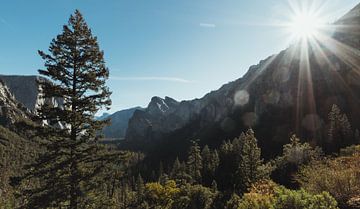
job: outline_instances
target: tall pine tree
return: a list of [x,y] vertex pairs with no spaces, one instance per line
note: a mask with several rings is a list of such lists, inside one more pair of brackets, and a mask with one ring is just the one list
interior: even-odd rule
[[196,182],[200,183],[202,179],[201,172],[201,171],[203,167],[202,163],[202,159],[199,145],[194,141],[192,146],[190,148],[188,155],[187,165],[188,173],[193,179]]
[[240,153],[240,159],[239,166],[237,172],[237,180],[236,189],[240,194],[244,192],[254,183],[263,178],[267,177],[268,174],[262,159],[261,158],[261,150],[257,144],[257,140],[252,129],[249,129],[246,133],[241,135],[240,139],[243,143]]
[[340,148],[343,148],[352,144],[356,140],[353,140],[353,134],[352,130],[351,125],[346,114],[343,114],[338,106],[334,104],[331,109],[328,116],[329,121],[328,138],[328,142],[327,146],[328,150],[326,151],[335,152],[336,152],[340,150]]
[[[23,208],[34,208],[63,207],[72,209],[81,208],[90,208],[97,196],[94,189],[99,186],[96,182],[108,156],[104,154],[104,148],[97,143],[97,133],[108,121],[94,121],[94,116],[99,109],[111,106],[110,92],[105,83],[110,73],[105,65],[103,53],[99,48],[96,37],[94,37],[80,12],[76,10],[69,20],[68,24],[63,27],[62,33],[52,40],[49,49],[49,54],[39,50],[40,56],[45,60],[45,69],[38,72],[52,82],[40,82],[42,89],[42,95],[44,99],[59,97],[64,99],[63,108],[46,105],[42,106],[39,112],[39,120],[48,121],[47,138],[44,142],[45,152],[38,157],[33,165],[28,166],[27,173],[21,179],[35,179],[37,183],[31,187],[23,190],[24,202]],[[63,124],[62,128],[54,125]]]
[[214,151],[210,150],[208,146],[206,145],[203,149],[201,153],[202,161],[202,178],[203,182],[202,183],[208,186],[210,186],[213,181],[215,177],[215,172],[217,168],[219,165],[219,157],[216,150]]

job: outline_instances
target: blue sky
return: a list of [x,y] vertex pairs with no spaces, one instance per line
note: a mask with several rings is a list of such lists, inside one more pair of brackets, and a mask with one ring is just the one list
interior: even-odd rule
[[[112,97],[113,105],[111,112],[122,109],[135,106],[146,106],[150,100],[152,96],[169,96],[179,100],[186,100],[201,97],[212,90],[218,89],[221,85],[241,77],[246,72],[250,65],[257,64],[260,60],[280,51],[288,46],[287,34],[283,28],[273,26],[276,22],[290,20],[288,0],[100,0],[63,0],[59,1],[39,0],[0,0],[0,74],[18,74],[33,75],[37,74],[37,69],[42,68],[43,62],[37,54],[37,50],[46,50],[51,40],[59,33],[73,11],[78,8],[85,17],[93,32],[98,38],[101,48],[105,53],[105,58],[110,71],[111,78],[108,83],[113,93]],[[326,21],[332,22],[357,4],[360,0],[298,0],[302,1],[317,1],[325,5],[323,13],[327,14]]]

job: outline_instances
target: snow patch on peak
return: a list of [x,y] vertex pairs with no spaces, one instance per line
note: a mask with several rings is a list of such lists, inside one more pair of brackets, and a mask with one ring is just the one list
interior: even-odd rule
[[162,111],[164,114],[169,108],[169,106],[162,100],[161,99],[162,104],[158,103],[156,103],[160,111]]
[[150,114],[167,114],[171,113],[174,109],[174,108],[180,103],[175,100],[169,97],[165,97],[165,99],[156,96],[152,98],[147,108]]

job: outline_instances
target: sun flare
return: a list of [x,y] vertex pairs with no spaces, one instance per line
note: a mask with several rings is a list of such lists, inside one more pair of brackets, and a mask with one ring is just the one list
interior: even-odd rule
[[290,33],[291,33],[296,40],[303,39],[308,39],[316,37],[316,36],[320,31],[324,24],[319,16],[314,15],[316,14],[302,13],[298,13],[293,16],[290,23],[288,28]]

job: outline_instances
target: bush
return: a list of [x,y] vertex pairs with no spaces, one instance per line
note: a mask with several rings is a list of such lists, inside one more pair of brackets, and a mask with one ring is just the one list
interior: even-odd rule
[[249,193],[246,193],[236,207],[234,207],[234,200],[229,202],[229,209],[235,208],[240,209],[337,209],[337,203],[335,199],[327,192],[323,192],[319,194],[314,195],[303,190],[291,190],[286,188],[282,186],[277,185],[271,181],[263,181],[253,186],[253,187]]
[[175,202],[173,208],[178,209],[190,209],[194,208],[199,209],[207,209],[211,208],[215,198],[216,198],[217,192],[213,191],[209,188],[201,185],[193,185],[187,184],[181,187],[180,198],[176,201]]
[[160,208],[164,209],[171,208],[173,203],[174,203],[175,198],[180,191],[180,190],[176,185],[175,181],[171,180],[170,180],[166,182],[164,186],[159,183],[147,183],[145,186],[145,194],[146,198],[145,199],[147,203],[152,207],[150,208]]
[[340,156],[351,156],[355,155],[360,154],[360,145],[354,145],[352,146],[351,146],[344,148],[340,150]]
[[298,184],[294,179],[294,175],[297,173],[301,166],[306,165],[314,161],[321,159],[323,155],[322,150],[318,147],[313,147],[308,143],[301,143],[300,139],[293,135],[290,139],[290,143],[283,146],[283,154],[272,161],[274,169],[271,176],[274,181],[289,188],[295,189],[300,188]]
[[301,169],[301,170],[297,176],[297,179],[300,183],[303,188],[310,192],[314,193],[318,193],[324,191],[328,192],[338,201],[340,208],[351,208],[348,202],[353,198],[357,197],[360,193],[360,172],[359,168],[360,164],[360,154],[355,154],[351,156],[341,157],[333,159],[328,159],[323,161],[312,163],[312,164]]

